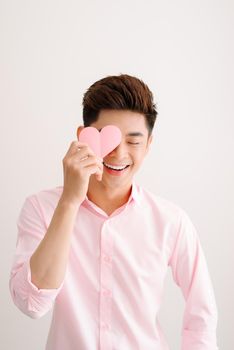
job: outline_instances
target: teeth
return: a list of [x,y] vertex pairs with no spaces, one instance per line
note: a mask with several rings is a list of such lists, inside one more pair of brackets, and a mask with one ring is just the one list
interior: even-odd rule
[[113,166],[106,163],[104,163],[105,166],[111,169],[116,170],[122,170],[128,165],[120,166]]

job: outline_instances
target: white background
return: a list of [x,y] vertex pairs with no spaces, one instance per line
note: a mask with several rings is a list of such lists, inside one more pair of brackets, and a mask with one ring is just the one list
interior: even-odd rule
[[[234,296],[233,270],[234,222],[234,164],[233,160],[234,142],[233,114],[234,108],[234,1],[222,0],[133,1],[129,0],[114,1],[2,0],[0,4],[0,59],[1,175],[1,210],[0,231],[1,245],[0,264],[1,302],[0,323],[4,329],[0,336],[1,348],[6,350],[23,349],[44,350],[52,312],[38,320],[30,319],[18,310],[11,300],[8,285],[9,274],[17,236],[16,221],[25,197],[40,190],[63,185],[62,159],[72,141],[76,139],[76,127],[82,124],[82,97],[87,88],[95,81],[107,75],[125,73],[137,76],[146,82],[154,94],[159,113],[154,130],[154,140],[149,153],[136,177],[139,183],[154,193],[173,201],[187,212],[197,228],[206,257],[214,288],[219,312],[218,343],[220,350],[234,350],[233,328]],[[180,349],[181,322],[184,304],[180,290],[173,282],[170,271],[168,271],[160,319],[172,350]]]

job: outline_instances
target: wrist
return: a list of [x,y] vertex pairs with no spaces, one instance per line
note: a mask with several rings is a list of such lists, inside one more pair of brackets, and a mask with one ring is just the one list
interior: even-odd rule
[[72,199],[62,194],[59,200],[59,204],[64,207],[74,209],[78,209],[82,202],[83,201]]

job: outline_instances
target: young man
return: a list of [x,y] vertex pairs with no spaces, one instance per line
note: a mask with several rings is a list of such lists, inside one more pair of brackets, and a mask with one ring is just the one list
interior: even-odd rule
[[[134,175],[140,167],[149,149],[152,138],[152,132],[157,114],[151,91],[140,79],[127,75],[107,76],[93,84],[84,95],[83,104],[83,116],[84,126],[92,126],[100,130],[108,125],[115,125],[121,130],[122,136],[120,144],[102,159],[96,156],[88,145],[79,141],[72,142],[63,160],[64,186],[42,191],[27,197],[19,215],[17,248],[10,278],[10,290],[14,302],[21,311],[32,318],[40,318],[54,306],[52,322],[47,341],[46,350],[167,350],[168,345],[157,318],[163,293],[164,279],[170,265],[175,283],[181,288],[185,301],[181,350],[218,350],[216,340],[217,310],[213,289],[204,255],[196,230],[186,212],[175,204],[151,193],[134,182]],[[77,128],[78,141],[83,126]]]

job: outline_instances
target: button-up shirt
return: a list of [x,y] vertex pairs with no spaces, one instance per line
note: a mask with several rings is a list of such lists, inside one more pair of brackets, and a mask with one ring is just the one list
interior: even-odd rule
[[165,277],[170,266],[174,281],[181,289],[185,303],[184,314],[181,335],[181,350],[217,350],[216,334],[217,318],[217,308],[211,280],[206,261],[196,229],[188,215],[181,207],[169,200],[150,192],[133,181],[131,193],[127,202],[109,215],[86,197],[78,209],[72,234],[68,262],[64,279],[58,289],[39,289],[32,283],[29,259],[45,235],[63,190],[61,186],[39,192],[26,197],[17,221],[18,235],[9,284],[11,295],[16,306],[25,314],[35,319],[42,317],[53,307],[52,319],[45,350],[169,350],[168,343],[158,319],[158,313],[163,296]]

